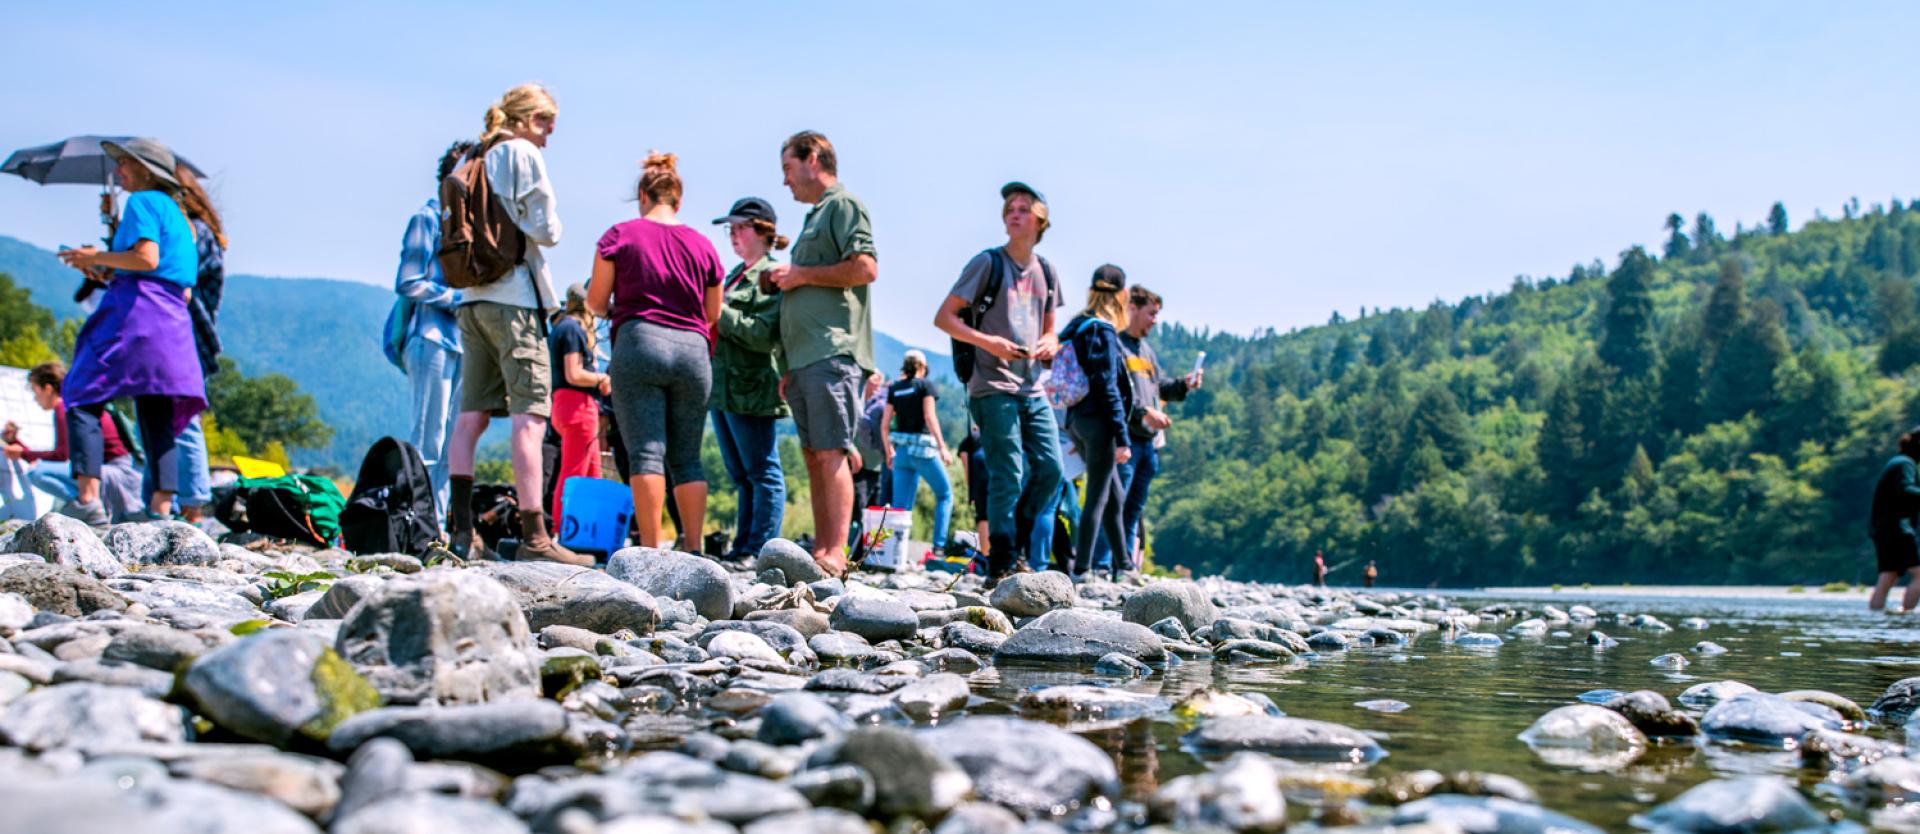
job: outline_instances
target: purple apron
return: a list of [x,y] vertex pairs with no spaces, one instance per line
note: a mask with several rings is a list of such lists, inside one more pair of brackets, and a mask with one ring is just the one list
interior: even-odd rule
[[173,432],[177,434],[206,407],[205,382],[198,359],[185,288],[171,282],[121,272],[109,283],[98,309],[86,320],[77,336],[73,366],[63,381],[62,396],[69,406],[91,405],[123,397],[164,396],[173,397]]

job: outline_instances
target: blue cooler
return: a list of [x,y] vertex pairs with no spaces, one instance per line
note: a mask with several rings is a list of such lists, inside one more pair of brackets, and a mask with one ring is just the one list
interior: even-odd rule
[[559,544],[571,550],[612,554],[624,545],[634,511],[632,495],[627,486],[609,480],[580,476],[566,479],[563,492],[564,515],[559,522]]

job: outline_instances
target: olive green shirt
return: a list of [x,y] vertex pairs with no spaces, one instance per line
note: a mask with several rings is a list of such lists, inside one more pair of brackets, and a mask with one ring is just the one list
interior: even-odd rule
[[737,265],[723,282],[724,296],[713,352],[710,403],[715,410],[761,417],[786,417],[790,412],[778,392],[779,375],[773,356],[779,341],[781,291],[761,292],[760,276],[776,263],[771,256],[764,256],[755,263]]
[[[869,285],[843,289],[808,285],[785,291],[779,317],[784,369],[798,369],[829,358],[845,356],[870,373],[874,368]],[[832,266],[860,254],[875,256],[870,220],[863,204],[837,183],[827,189],[809,213],[792,250],[792,265],[799,267]]]

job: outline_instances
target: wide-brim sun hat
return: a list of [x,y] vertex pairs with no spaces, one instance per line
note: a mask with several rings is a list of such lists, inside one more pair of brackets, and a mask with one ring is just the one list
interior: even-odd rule
[[175,188],[182,187],[175,172],[176,160],[173,152],[158,140],[147,138],[134,138],[123,143],[103,139],[101,146],[104,152],[116,159],[128,158],[138,162],[159,180]]

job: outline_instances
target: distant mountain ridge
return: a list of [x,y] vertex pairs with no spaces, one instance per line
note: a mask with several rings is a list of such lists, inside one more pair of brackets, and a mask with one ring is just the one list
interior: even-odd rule
[[[379,333],[395,297],[388,287],[326,278],[281,278],[228,274],[218,326],[225,350],[249,376],[273,372],[285,373],[316,399],[321,416],[334,430],[333,444],[322,450],[296,450],[292,458],[300,465],[329,466],[351,473],[373,441],[384,435],[404,436],[408,421],[409,395],[404,375],[387,361],[379,345]],[[51,310],[57,319],[84,315],[72,298],[78,275],[61,264],[52,252],[0,234],[0,271],[31,292],[35,303]],[[908,345],[884,333],[874,333],[876,360],[888,374],[898,368]],[[950,358],[943,352],[924,349],[936,376],[952,383]]]

